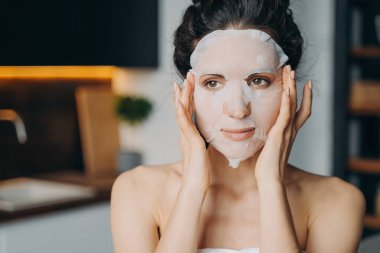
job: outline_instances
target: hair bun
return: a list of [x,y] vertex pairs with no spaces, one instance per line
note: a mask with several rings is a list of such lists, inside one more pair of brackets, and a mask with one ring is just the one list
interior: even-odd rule
[[280,3],[281,5],[287,8],[290,6],[290,0],[281,0]]
[[192,0],[192,4],[187,8],[183,16],[181,23],[175,32],[173,60],[180,75],[184,78],[191,67],[190,62],[190,58],[195,46],[201,38],[216,30],[222,30],[231,26],[237,29],[248,29],[258,27],[264,31],[268,31],[273,38],[280,46],[289,58],[287,64],[291,65],[293,69],[296,69],[302,56],[303,50],[303,38],[297,25],[294,21],[292,10],[289,7],[291,0]]

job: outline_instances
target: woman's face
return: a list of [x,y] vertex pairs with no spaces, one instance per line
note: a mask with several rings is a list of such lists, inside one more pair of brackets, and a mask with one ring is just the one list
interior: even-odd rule
[[263,147],[269,131],[277,118],[280,106],[282,88],[281,71],[281,57],[272,43],[263,42],[261,38],[240,31],[236,36],[220,33],[210,40],[198,50],[192,59],[192,71],[195,77],[194,101],[197,127],[206,140],[229,160],[232,167],[237,167],[239,162],[252,156]]

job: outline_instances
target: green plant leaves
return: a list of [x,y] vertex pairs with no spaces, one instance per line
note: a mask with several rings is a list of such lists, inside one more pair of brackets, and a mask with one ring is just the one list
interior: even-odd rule
[[116,107],[116,112],[120,120],[123,120],[127,122],[132,125],[136,125],[141,123],[148,118],[153,108],[152,103],[147,99],[143,97],[130,95],[131,96],[120,96],[116,97],[115,101]]

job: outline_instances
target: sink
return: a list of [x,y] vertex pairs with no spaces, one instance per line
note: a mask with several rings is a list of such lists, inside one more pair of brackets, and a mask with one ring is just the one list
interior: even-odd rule
[[96,190],[91,187],[45,180],[28,178],[17,178],[0,181],[0,211],[11,212],[49,205],[90,198],[95,196]]

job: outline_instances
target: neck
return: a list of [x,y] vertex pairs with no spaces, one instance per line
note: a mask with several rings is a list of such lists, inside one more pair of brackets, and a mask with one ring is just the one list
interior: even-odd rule
[[210,159],[211,167],[211,172],[212,184],[230,189],[237,193],[242,193],[248,190],[257,190],[257,182],[255,176],[255,168],[256,162],[260,153],[260,150],[253,156],[245,160],[240,162],[239,166],[235,169],[229,166],[229,162],[226,157],[217,150],[211,145],[210,145],[207,151],[209,155]]

